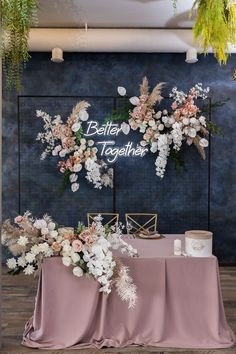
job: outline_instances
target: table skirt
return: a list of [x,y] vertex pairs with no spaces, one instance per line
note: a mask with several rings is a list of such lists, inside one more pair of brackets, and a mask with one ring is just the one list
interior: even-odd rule
[[122,302],[114,290],[109,296],[99,292],[98,283],[92,279],[75,277],[69,268],[65,267],[59,257],[44,260],[38,286],[34,315],[26,325],[22,344],[29,347],[46,349],[81,348],[124,347],[130,345],[165,347],[194,348],[226,348],[234,345],[235,337],[226,321],[220,287],[218,269],[218,262],[215,257],[203,258],[165,257],[142,257],[134,259],[124,258],[123,262],[129,266],[131,275],[137,287],[138,300],[135,308],[129,310],[126,302]]

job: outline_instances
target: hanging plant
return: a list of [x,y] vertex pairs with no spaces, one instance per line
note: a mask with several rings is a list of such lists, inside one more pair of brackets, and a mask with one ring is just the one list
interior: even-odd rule
[[194,38],[199,41],[199,43],[204,52],[206,54],[210,46],[211,47],[215,56],[220,64],[227,62],[228,54],[228,50],[229,44],[234,45],[236,44],[236,2],[227,0],[195,0],[193,8],[197,8],[197,15],[196,22],[193,29],[194,34]]
[[[229,49],[229,45],[236,45],[236,0],[195,0],[190,14],[191,18],[195,9],[197,11],[197,15],[195,24],[193,30],[195,41],[199,43],[200,47],[206,55],[210,46],[214,54],[220,64],[227,62]],[[172,0],[174,10],[176,11],[177,0]]]
[[28,52],[28,40],[30,28],[37,20],[37,4],[36,0],[1,0],[1,57],[2,59],[4,72],[6,76],[7,87],[14,87],[19,91],[21,84],[21,76],[24,64],[31,58]]

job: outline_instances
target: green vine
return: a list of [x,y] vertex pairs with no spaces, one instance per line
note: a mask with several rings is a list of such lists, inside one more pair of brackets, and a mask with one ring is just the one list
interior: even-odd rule
[[37,17],[37,4],[36,0],[1,0],[1,56],[3,64],[3,69],[6,76],[6,81],[8,88],[13,87],[20,91],[21,83],[21,77],[24,64],[31,58],[28,52],[28,38],[31,25],[36,23]]

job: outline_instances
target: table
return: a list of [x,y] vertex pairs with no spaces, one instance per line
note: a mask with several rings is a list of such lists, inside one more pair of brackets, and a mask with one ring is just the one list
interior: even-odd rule
[[98,292],[99,286],[93,279],[75,277],[69,269],[63,265],[60,257],[49,258],[44,260],[38,287],[34,315],[26,325],[22,344],[29,347],[51,349],[100,347],[122,347],[130,345],[189,348],[224,348],[232,346],[235,342],[235,337],[226,321],[220,287],[217,258],[213,256],[205,258],[195,258],[179,256],[173,256],[173,244],[175,237],[184,239],[184,235],[166,235],[166,238],[158,240],[147,240],[135,239],[127,235],[126,240],[139,250],[140,258],[129,258],[122,255],[122,261],[130,267],[130,272],[137,287],[138,299],[135,309],[129,310],[126,302],[122,302],[114,290],[109,296]]

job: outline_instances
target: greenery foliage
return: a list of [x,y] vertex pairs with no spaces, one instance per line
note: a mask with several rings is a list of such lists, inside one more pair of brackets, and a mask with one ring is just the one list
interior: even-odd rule
[[195,39],[198,40],[201,47],[206,54],[209,48],[211,47],[219,63],[226,63],[228,56],[228,45],[231,44],[233,45],[236,44],[236,4],[234,1],[224,0],[195,0],[193,8],[197,8],[197,16],[195,25],[193,29]]
[[3,62],[3,66],[6,77],[7,87],[14,87],[19,91],[21,84],[21,76],[24,64],[29,60],[30,56],[28,52],[28,38],[31,25],[37,21],[37,4],[36,0],[1,0],[1,57]]

